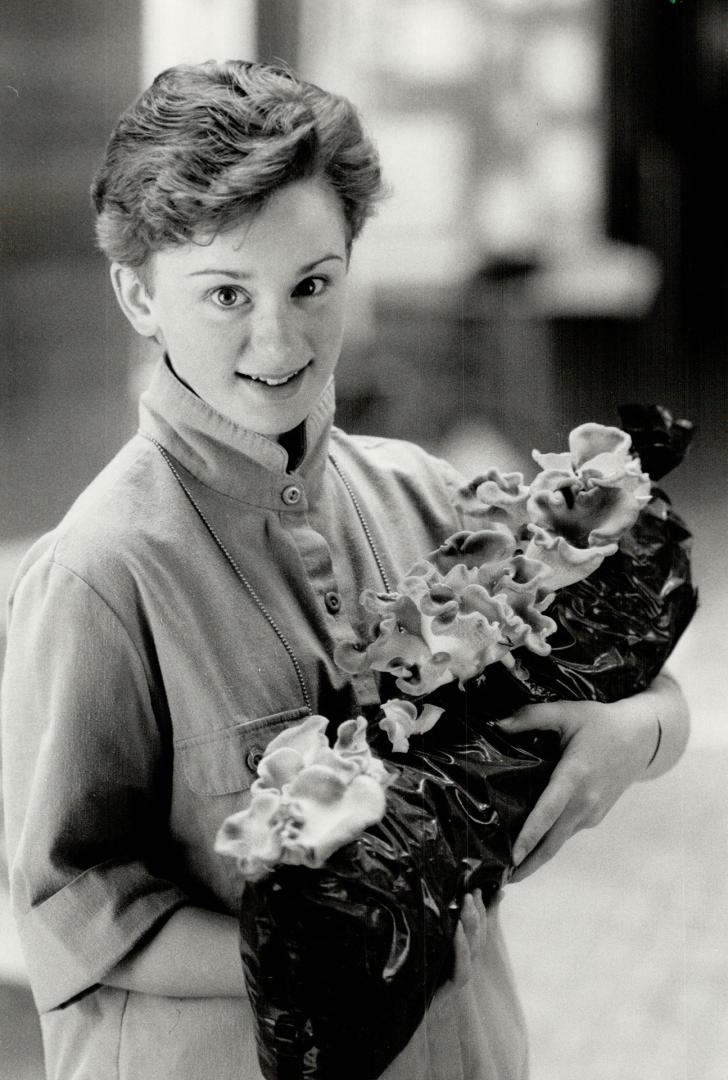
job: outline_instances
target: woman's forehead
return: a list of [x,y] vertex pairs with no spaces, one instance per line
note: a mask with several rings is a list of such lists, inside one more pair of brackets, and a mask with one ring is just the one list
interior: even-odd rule
[[194,275],[226,270],[239,277],[254,276],[257,271],[268,266],[289,270],[293,268],[310,269],[326,259],[347,260],[348,240],[346,222],[339,198],[328,185],[316,179],[293,182],[276,191],[255,211],[248,210],[221,229],[197,232],[191,240],[166,248],[152,256],[155,268],[166,266],[181,273]]

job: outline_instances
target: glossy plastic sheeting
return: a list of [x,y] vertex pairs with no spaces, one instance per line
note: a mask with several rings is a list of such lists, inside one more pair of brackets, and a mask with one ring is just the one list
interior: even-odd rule
[[[458,710],[446,713],[435,726],[439,737],[405,755],[390,755],[400,774],[387,793],[387,812],[384,821],[333,855],[321,871],[297,867],[279,868],[268,879],[246,886],[241,909],[242,952],[247,984],[258,1026],[258,1052],[263,1074],[267,1079],[374,1080],[412,1037],[436,989],[452,972],[454,934],[464,893],[480,886],[486,899],[499,889],[510,861],[511,842],[551,772],[552,762],[515,747],[492,725],[469,726],[460,691],[456,690]],[[385,737],[373,726],[370,738],[380,756],[387,756]],[[523,739],[524,744],[551,745],[555,762],[558,747],[549,735]]]
[[[563,699],[612,701],[646,687],[661,668],[696,608],[696,595],[690,579],[689,533],[658,489],[615,553],[589,578],[561,591],[548,611],[558,624],[549,657],[517,652],[520,679],[496,663],[476,685],[444,687],[428,698],[446,710],[434,729],[412,741],[406,755],[392,753],[374,718],[369,731],[374,750],[395,765],[400,776],[388,790],[386,819],[334,855],[324,869],[280,868],[264,880],[246,886],[241,907],[241,948],[248,989],[256,1018],[259,1060],[266,1080],[375,1080],[415,1032],[436,989],[451,975],[454,937],[464,892],[480,886],[486,899],[502,886],[510,874],[512,845],[527,814],[545,786],[558,756],[558,739],[552,732],[506,739],[493,722],[528,701]],[[688,444],[689,424],[675,424],[667,411],[630,406],[622,420],[658,478],[676,464]],[[399,696],[393,685],[383,688],[383,698]]]

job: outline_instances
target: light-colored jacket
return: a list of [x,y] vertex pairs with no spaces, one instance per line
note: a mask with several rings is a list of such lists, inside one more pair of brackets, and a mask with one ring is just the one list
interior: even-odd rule
[[[23,561],[12,592],[2,708],[6,817],[14,908],[43,1032],[49,1079],[62,1080],[259,1080],[251,1017],[246,999],[176,999],[149,996],[104,986],[104,976],[165,917],[186,903],[235,914],[241,889],[233,863],[214,854],[213,839],[224,818],[244,805],[260,752],[274,734],[311,711],[344,719],[379,699],[372,675],[346,676],[332,662],[334,644],[357,636],[360,590],[392,583],[420,556],[460,527],[451,499],[458,480],[446,465],[407,443],[347,435],[332,427],[334,392],[330,384],[305,425],[305,453],[291,473],[284,448],[225,419],[185,388],[162,362],[141,402],[140,431],[75,503],[57,529],[37,542]],[[526,1065],[522,1023],[493,913],[483,969],[427,1021],[386,1075],[403,1080],[521,1080]]]

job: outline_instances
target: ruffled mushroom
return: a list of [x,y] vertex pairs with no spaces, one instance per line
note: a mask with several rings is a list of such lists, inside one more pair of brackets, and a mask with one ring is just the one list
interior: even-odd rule
[[615,428],[589,423],[574,429],[569,436],[569,453],[543,454],[534,449],[533,458],[543,469],[532,481],[527,501],[528,517],[530,522],[563,538],[575,547],[597,547],[616,540],[634,524],[640,511],[650,499],[650,478],[641,469],[640,460],[630,454],[631,438],[627,433]]
[[[520,645],[544,655],[550,649],[545,639],[555,630],[556,624],[542,612],[551,599],[542,583],[547,571],[541,564],[518,555],[496,559],[490,542],[467,548],[467,533],[452,538],[438,552],[445,552],[443,566],[447,566],[454,551],[466,549],[471,560],[476,549],[485,560],[480,566],[457,562],[444,574],[430,561],[419,562],[401,582],[397,593],[377,594],[367,591],[361,597],[368,612],[379,613],[379,621],[371,625],[368,643],[360,649],[350,645],[337,650],[334,658],[347,670],[374,670],[394,674],[399,691],[412,695],[426,694],[455,679],[461,684],[481,674],[488,665],[500,661],[512,666],[511,651]],[[508,548],[500,546],[497,554],[505,554]]]
[[545,612],[558,590],[587,577],[617,549],[617,544],[651,498],[650,481],[632,452],[630,435],[618,429],[588,422],[574,429],[569,436],[569,450],[561,453],[532,453],[542,470],[527,487],[521,474],[491,469],[461,489],[458,496],[462,511],[484,527],[456,532],[414,566],[390,594],[364,590],[360,599],[368,620],[363,643],[347,642],[336,647],[334,661],[351,674],[373,669],[393,675],[399,690],[410,695],[424,695],[451,681],[463,682],[483,674],[486,668],[497,661],[514,668],[513,650],[523,647],[543,657],[551,651],[547,640],[557,625]]
[[385,717],[379,721],[379,727],[388,735],[394,753],[406,753],[409,748],[409,739],[414,735],[424,734],[436,724],[444,710],[428,703],[419,712],[413,702],[400,699],[391,699],[383,703],[382,708]]
[[301,723],[283,731],[270,742],[257,768],[258,777],[251,787],[252,798],[248,808],[227,818],[218,832],[214,850],[236,859],[242,875],[246,880],[258,880],[278,865],[302,865],[320,868],[335,850],[359,836],[365,828],[381,820],[385,811],[385,789],[394,777],[371,751],[366,740],[366,722],[362,717],[342,723],[334,747],[329,745],[325,732],[328,722],[323,716],[311,716]]

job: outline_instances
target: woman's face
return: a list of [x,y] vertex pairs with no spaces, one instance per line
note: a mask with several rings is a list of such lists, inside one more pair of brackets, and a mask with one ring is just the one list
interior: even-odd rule
[[177,375],[200,397],[228,418],[250,430],[275,438],[305,420],[335,370],[343,338],[348,260],[346,226],[339,200],[332,190],[318,179],[293,182],[275,193],[258,213],[246,215],[207,244],[191,242],[153,254],[149,269],[151,294],[138,285],[145,307],[143,327],[131,319],[141,332],[156,338],[164,348]]

